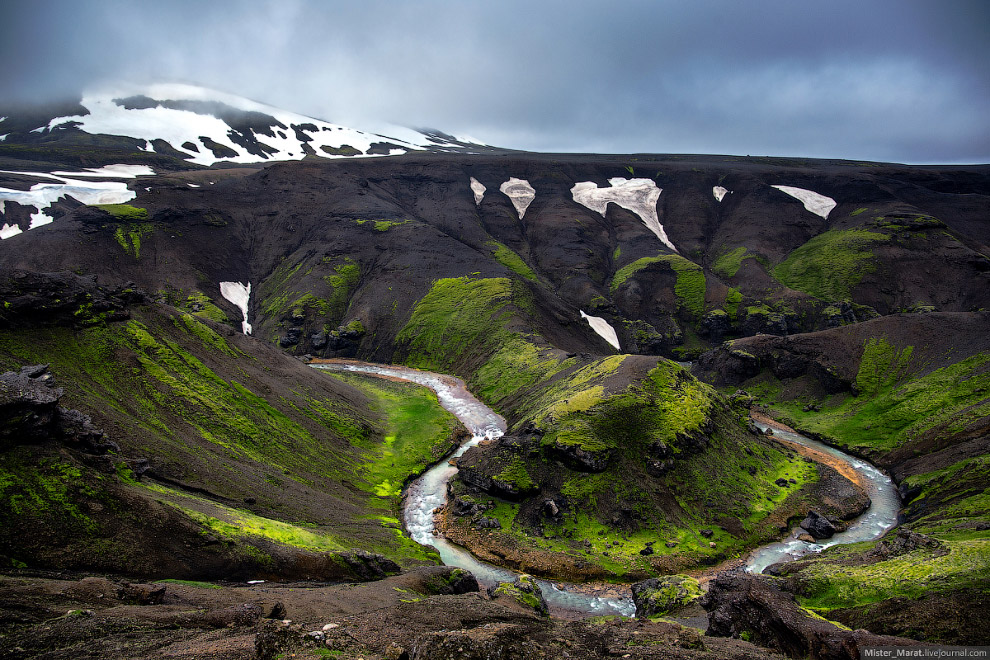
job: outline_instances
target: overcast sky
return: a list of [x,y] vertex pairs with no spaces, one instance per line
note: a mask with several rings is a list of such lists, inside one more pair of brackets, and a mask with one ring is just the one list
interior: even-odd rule
[[305,1],[154,0],[100,1],[0,0],[0,88],[6,100],[51,97],[110,82],[186,82],[212,87],[336,123],[373,129],[380,120],[470,135],[493,145],[538,151],[704,153],[829,157],[910,162],[990,162],[990,3],[986,0],[613,0],[598,2],[575,0]]

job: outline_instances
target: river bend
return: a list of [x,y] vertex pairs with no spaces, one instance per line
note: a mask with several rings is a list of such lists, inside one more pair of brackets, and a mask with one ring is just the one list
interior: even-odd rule
[[[848,529],[821,543],[807,543],[792,537],[758,548],[750,553],[745,564],[745,570],[757,574],[773,563],[790,560],[834,545],[877,539],[895,524],[900,501],[890,478],[872,465],[805,436],[773,427],[775,436],[825,452],[846,463],[862,476],[872,503],[870,509],[850,524]],[[403,517],[409,536],[418,543],[436,548],[444,564],[470,570],[484,586],[514,579],[519,573],[482,562],[465,549],[449,542],[434,530],[434,511],[446,503],[446,484],[458,470],[445,459],[413,481],[406,490]],[[410,381],[430,388],[436,393],[441,406],[456,416],[471,433],[471,438],[457,449],[451,458],[456,458],[485,439],[501,437],[507,428],[504,419],[474,397],[459,378],[399,366],[355,362],[311,364],[316,369],[358,372]],[[577,611],[597,615],[613,614],[632,616],[635,610],[630,594],[619,597],[600,595],[579,585],[538,580],[551,611]],[[767,424],[757,424],[765,431]]]

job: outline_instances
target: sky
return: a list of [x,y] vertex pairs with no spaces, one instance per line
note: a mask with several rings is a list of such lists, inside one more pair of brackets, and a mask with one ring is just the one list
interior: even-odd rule
[[467,135],[492,145],[544,152],[691,153],[819,157],[918,163],[990,163],[990,3],[986,0],[493,0],[478,2],[471,0],[276,0],[0,0],[0,90],[5,101],[57,99],[107,85],[182,82],[210,87],[353,128],[374,130],[384,122]]

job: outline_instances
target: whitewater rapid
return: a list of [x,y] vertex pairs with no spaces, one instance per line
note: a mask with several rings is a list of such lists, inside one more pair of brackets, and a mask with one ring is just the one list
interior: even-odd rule
[[[757,574],[771,564],[788,560],[835,545],[876,539],[895,525],[899,503],[897,492],[888,476],[868,463],[802,435],[774,428],[775,436],[825,452],[847,463],[863,477],[873,504],[868,511],[852,522],[847,530],[822,543],[811,544],[792,538],[758,548],[749,554],[744,569]],[[465,549],[448,541],[434,529],[434,511],[446,504],[446,485],[458,470],[446,458],[408,485],[404,503],[404,522],[410,537],[418,543],[436,548],[444,564],[469,570],[486,586],[515,579],[519,573],[482,562]],[[472,434],[470,439],[459,447],[450,458],[456,458],[485,439],[501,437],[506,431],[505,420],[473,396],[460,379],[406,367],[355,362],[311,364],[314,368],[331,371],[351,371],[401,379],[428,387],[436,393],[441,406],[456,416]],[[624,591],[625,595],[616,597],[597,594],[586,586],[537,580],[552,612],[581,612],[597,615],[611,614],[633,616],[635,609],[628,586],[614,585],[613,591]],[[758,424],[764,431],[768,426]]]

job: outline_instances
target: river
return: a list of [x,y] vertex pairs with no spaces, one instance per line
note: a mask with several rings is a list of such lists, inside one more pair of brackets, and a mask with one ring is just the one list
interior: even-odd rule
[[[808,543],[792,538],[760,547],[749,554],[745,565],[746,571],[758,573],[774,562],[785,561],[841,543],[850,543],[878,538],[895,524],[900,501],[890,478],[870,464],[802,435],[774,428],[775,436],[825,452],[848,464],[862,476],[872,502],[870,509],[854,521],[847,530],[822,543]],[[470,570],[484,586],[514,580],[518,573],[482,562],[465,549],[449,542],[434,530],[434,510],[446,503],[446,484],[457,470],[445,459],[408,485],[405,497],[404,522],[410,537],[419,543],[436,547],[444,564]],[[428,387],[436,393],[441,406],[456,416],[473,436],[451,455],[455,458],[483,440],[502,436],[507,428],[504,419],[473,396],[461,380],[454,377],[398,366],[343,361],[310,365],[317,369],[365,373],[409,381]],[[584,586],[538,580],[552,613],[581,612],[596,615],[616,614],[631,617],[635,610],[628,587],[616,588],[628,595],[604,595]],[[768,425],[759,424],[764,431]]]

